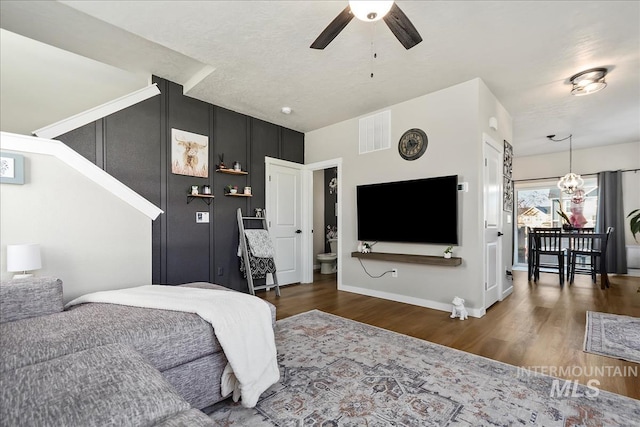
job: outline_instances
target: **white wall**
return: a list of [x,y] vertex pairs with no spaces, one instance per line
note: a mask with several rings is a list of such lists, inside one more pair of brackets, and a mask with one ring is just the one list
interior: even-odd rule
[[41,245],[43,268],[34,273],[40,276],[49,275],[59,277],[63,282],[65,302],[88,292],[151,284],[151,220],[139,211],[88,179],[53,156],[34,154],[25,154],[25,185],[0,184],[0,246],[2,250],[1,264],[2,280],[10,279],[13,274],[6,271],[6,244],[37,243]]
[[[624,170],[640,168],[640,142],[611,145],[579,150],[573,150],[572,171],[584,175],[593,174],[602,171]],[[569,158],[567,152],[532,156],[518,157],[514,158],[514,177],[518,180],[564,176],[568,171]],[[623,177],[623,204],[625,216],[634,209],[640,209],[640,172],[624,172]],[[640,245],[634,239],[627,226],[625,230],[625,241],[627,245],[636,246]]]
[[[310,132],[305,135],[305,164],[341,157],[343,161],[342,176],[342,217],[341,241],[342,289],[449,311],[452,298],[457,295],[466,299],[468,307],[480,310],[483,306],[482,206],[482,132],[489,132],[487,115],[500,116],[504,126],[493,137],[498,141],[510,138],[511,120],[480,79],[476,79],[446,89],[389,107],[391,111],[391,149],[358,155],[358,117]],[[387,275],[373,280],[363,271],[358,260],[349,255],[357,248],[355,191],[356,185],[449,175],[459,175],[459,182],[469,182],[469,193],[459,193],[460,245],[454,249],[454,254],[464,259],[460,267],[444,267],[404,263],[396,264],[383,261],[363,261],[368,271],[374,276],[393,268],[399,269],[398,279]],[[421,128],[427,133],[429,144],[425,154],[416,161],[405,161],[398,154],[397,143],[403,132],[413,127]],[[387,243],[381,242],[374,246],[375,252],[384,252],[441,256],[445,246],[439,245]],[[407,226],[420,222],[419,208],[407,218]],[[437,209],[437,200],[426,199],[420,203],[426,203],[429,208]],[[379,219],[384,227],[384,218]]]

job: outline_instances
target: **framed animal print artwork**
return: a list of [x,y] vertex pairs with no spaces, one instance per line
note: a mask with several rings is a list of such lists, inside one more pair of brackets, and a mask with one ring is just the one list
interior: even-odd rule
[[173,174],[185,175],[204,178],[208,178],[208,137],[201,135],[177,129],[171,129],[171,170]]

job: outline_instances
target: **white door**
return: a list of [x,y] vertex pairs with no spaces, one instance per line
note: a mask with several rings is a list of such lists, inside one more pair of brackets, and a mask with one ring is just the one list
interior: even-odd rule
[[278,283],[282,285],[301,282],[302,276],[302,267],[301,194],[302,181],[301,177],[303,165],[283,161],[281,162],[267,162],[266,173],[267,190],[266,195],[266,216],[271,237],[274,243]]
[[501,263],[502,258],[501,231],[502,205],[502,147],[496,143],[487,135],[483,135],[484,161],[483,185],[484,189],[484,246],[485,268],[485,294],[484,309],[488,308],[499,300],[502,286]]

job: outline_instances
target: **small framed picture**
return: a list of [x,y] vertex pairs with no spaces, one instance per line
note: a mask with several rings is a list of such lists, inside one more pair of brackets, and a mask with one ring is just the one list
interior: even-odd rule
[[15,184],[24,184],[24,159],[23,155],[13,153],[1,152],[0,155],[0,183]]

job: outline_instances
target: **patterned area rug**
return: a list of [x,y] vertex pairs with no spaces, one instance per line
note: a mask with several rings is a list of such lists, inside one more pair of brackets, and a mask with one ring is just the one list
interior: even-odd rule
[[640,416],[640,401],[603,391],[567,382],[467,353],[315,310],[277,321],[276,333],[281,379],[263,394],[256,407],[248,410],[228,399],[209,409],[210,417],[220,426],[501,426],[511,425],[544,426],[635,426]]
[[640,363],[640,318],[597,312],[588,311],[587,316],[585,337],[584,344],[584,351],[587,352],[633,362]]

